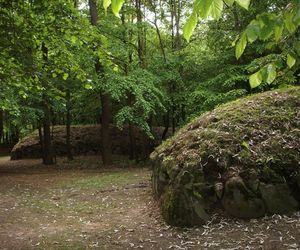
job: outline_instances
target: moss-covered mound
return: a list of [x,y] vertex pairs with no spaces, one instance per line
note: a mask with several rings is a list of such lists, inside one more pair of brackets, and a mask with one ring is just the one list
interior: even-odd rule
[[262,216],[268,213],[286,213],[299,209],[300,195],[300,87],[294,87],[289,89],[272,91],[261,94],[255,95],[226,104],[210,112],[204,114],[179,131],[176,135],[157,148],[151,155],[153,166],[153,187],[155,195],[160,199],[163,216],[171,225],[188,226],[199,225],[208,220],[213,212],[223,210],[231,216],[242,218],[253,218]]
[[[95,154],[101,154],[101,127],[98,125],[82,125],[78,126],[72,126],[71,131],[71,144],[73,155],[79,155],[86,154],[90,155]],[[11,152],[11,159],[14,160],[29,158],[41,158],[42,154],[39,138],[38,131],[35,131],[24,138],[15,145]],[[129,154],[130,147],[130,143],[128,129],[121,130],[113,126],[111,129],[112,147],[113,154],[125,155]],[[146,140],[149,145],[145,145],[145,140],[143,135],[139,131],[135,130],[136,151],[140,155],[145,148],[149,149],[153,148],[161,143],[161,137],[164,129],[157,127],[153,129],[154,140]],[[66,144],[66,130],[65,126],[55,126],[53,129],[53,142],[55,154],[58,156],[65,156],[67,151]]]

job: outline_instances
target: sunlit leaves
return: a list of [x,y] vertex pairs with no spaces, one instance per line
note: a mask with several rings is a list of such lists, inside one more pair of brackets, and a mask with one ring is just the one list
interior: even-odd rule
[[201,18],[206,19],[208,18],[212,2],[211,0],[196,0],[196,5],[195,3],[197,13],[198,13]]
[[276,42],[277,42],[282,38],[283,30],[284,30],[284,26],[282,25],[276,25],[274,29],[274,37]]
[[119,17],[119,13],[123,5],[124,1],[125,0],[112,0],[112,5],[111,3],[112,7],[112,12],[113,12],[115,16]]
[[242,7],[248,10],[250,4],[250,0],[235,0],[236,3]]
[[84,86],[85,89],[89,90],[93,89],[93,86],[91,84],[87,83],[84,85]]
[[189,18],[187,22],[185,24],[183,28],[183,32],[184,38],[188,41],[189,41],[192,34],[197,24],[197,15],[194,13],[192,13],[192,14]]
[[292,68],[295,64],[296,63],[296,59],[290,54],[288,54],[287,57],[287,64],[289,68]]
[[270,84],[276,79],[277,74],[276,70],[276,66],[274,64],[270,64],[266,66],[267,74],[266,81],[269,85]]
[[111,5],[113,14],[118,17],[119,17],[119,13],[125,1],[126,0],[103,0],[103,8],[105,9],[105,13],[110,5]]
[[103,0],[103,7],[105,11],[106,12],[108,8],[111,4],[111,0]]
[[261,84],[262,80],[262,76],[260,71],[259,71],[255,73],[250,76],[249,80],[251,88],[255,88],[259,86]]
[[291,33],[295,32],[295,31],[297,27],[293,20],[294,18],[294,16],[292,12],[289,12],[285,14],[284,19],[285,26],[287,30]]
[[258,71],[253,74],[249,77],[249,80],[251,88],[255,88],[259,86],[263,82],[267,82],[265,83],[270,84],[274,82],[277,76],[276,66],[274,63],[270,63],[266,65]]
[[[222,0],[195,0],[194,3],[193,11],[187,22],[186,27],[183,32],[185,37],[188,42],[196,26],[195,19],[197,23],[197,18],[207,19],[210,17],[215,20],[217,20],[221,18],[223,10],[224,5],[224,1]],[[225,0],[225,4],[229,6],[232,6],[235,2],[240,6],[246,9],[248,9],[248,8],[250,4],[250,0]]]
[[66,80],[68,79],[69,75],[68,73],[64,73],[63,75],[63,79]]
[[228,6],[232,6],[235,0],[224,0],[225,2]]
[[222,15],[223,8],[224,4],[223,0],[195,0],[192,14],[191,15],[188,19],[184,26],[183,33],[184,37],[188,42],[197,24],[198,18],[206,19],[210,17],[216,20],[220,19]]
[[213,19],[218,20],[219,20],[222,14],[223,6],[223,0],[213,0],[211,6],[211,15]]
[[239,59],[243,53],[247,45],[247,37],[246,33],[242,33],[242,34],[236,45],[236,58]]

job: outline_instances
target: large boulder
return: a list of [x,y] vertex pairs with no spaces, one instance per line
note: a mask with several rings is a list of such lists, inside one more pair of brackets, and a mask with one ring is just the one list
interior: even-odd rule
[[287,89],[277,90],[251,96],[223,105],[210,112],[204,114],[183,128],[174,136],[157,148],[151,155],[153,166],[153,174],[152,179],[154,193],[160,201],[163,216],[169,224],[180,226],[192,226],[204,223],[209,219],[211,214],[217,211],[223,211],[228,215],[240,218],[253,218],[262,216],[268,213],[287,213],[299,209],[300,195],[300,87],[294,87]]
[[[91,154],[101,154],[101,126],[97,125],[79,125],[71,127],[71,147],[74,155]],[[14,160],[30,158],[41,158],[42,154],[38,131],[36,130],[18,142],[11,151],[11,159]],[[111,127],[110,132],[111,132],[112,150],[114,154],[125,155],[129,154],[130,146],[129,134],[128,129],[125,128],[121,130],[115,127]],[[152,131],[154,138],[153,140],[147,140],[146,143],[149,145],[145,145],[145,136],[141,132],[136,129],[134,132],[135,136],[136,147],[137,153],[142,154],[143,147],[148,147],[147,150],[153,148],[161,143],[161,138],[164,129],[160,127],[155,127]],[[65,156],[67,152],[66,141],[66,126],[55,126],[52,130],[53,143],[56,156]]]

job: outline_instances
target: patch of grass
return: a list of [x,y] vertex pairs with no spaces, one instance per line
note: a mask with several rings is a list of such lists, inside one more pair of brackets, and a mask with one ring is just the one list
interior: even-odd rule
[[93,188],[98,189],[102,189],[111,188],[117,186],[123,186],[131,184],[135,184],[139,182],[141,178],[137,173],[133,172],[115,171],[117,172],[114,172],[98,174],[94,176],[88,176],[84,178],[76,179],[69,181],[65,183],[59,184],[58,188],[64,188],[85,189]]

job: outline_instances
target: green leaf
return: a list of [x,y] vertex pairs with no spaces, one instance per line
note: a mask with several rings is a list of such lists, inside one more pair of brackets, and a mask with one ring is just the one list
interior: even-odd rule
[[77,38],[75,36],[71,36],[71,41],[74,45],[77,41]]
[[249,151],[250,151],[250,146],[246,141],[242,141],[241,144],[243,147]]
[[224,0],[225,2],[228,6],[232,6],[235,0]]
[[212,0],[211,8],[210,11],[210,15],[211,15],[213,19],[218,20],[219,20],[222,14],[223,8],[223,0]]
[[52,73],[52,77],[55,78],[57,77],[57,74],[56,73]]
[[84,88],[90,90],[88,89],[93,89],[93,86],[90,84],[88,83],[84,85]]
[[300,24],[300,9],[299,7],[296,14],[295,12],[295,15],[293,19],[294,24],[297,26],[299,26]]
[[270,84],[276,79],[277,74],[276,70],[276,66],[273,64],[269,64],[267,67],[267,77],[266,81],[269,85]]
[[112,12],[113,12],[115,16],[120,17],[119,14],[120,11],[124,3],[124,0],[112,0]]
[[261,40],[266,40],[270,38],[274,31],[274,27],[275,23],[274,19],[274,15],[267,13],[263,13],[265,14],[260,15],[258,19],[258,22],[260,26],[260,33],[259,35]]
[[292,55],[288,54],[287,57],[287,64],[289,68],[291,68],[295,65],[296,61],[296,60]]
[[108,8],[111,4],[111,0],[103,0],[103,7],[105,11],[106,12]]
[[63,79],[66,80],[68,79],[69,75],[68,73],[64,73],[63,75]]
[[212,4],[212,1],[210,0],[198,0],[197,2],[197,6],[196,8],[198,11],[199,16],[204,19],[207,19],[210,13],[210,9]]
[[245,32],[243,33],[242,34],[236,45],[236,58],[239,59],[243,53],[247,45],[247,36]]
[[250,76],[249,80],[251,88],[255,88],[259,86],[261,84],[262,80],[262,76],[260,71],[259,71],[255,73]]
[[284,16],[284,22],[286,27],[289,32],[290,33],[291,33],[295,32],[296,28],[297,28],[293,21],[294,16],[293,13],[286,13]]
[[184,38],[188,41],[189,41],[192,34],[197,24],[198,18],[197,19],[197,15],[194,11],[191,16],[189,18],[185,24],[183,28],[183,32]]
[[298,42],[295,46],[295,50],[299,57],[300,55],[300,42]]
[[284,28],[283,25],[276,25],[274,29],[274,31],[275,41],[277,42],[281,39],[283,32]]
[[247,26],[246,31],[247,37],[249,42],[252,43],[257,40],[257,39],[259,36],[260,32],[259,23],[255,20],[253,21]]
[[235,0],[237,3],[239,5],[247,10],[248,10],[250,4],[250,0]]

